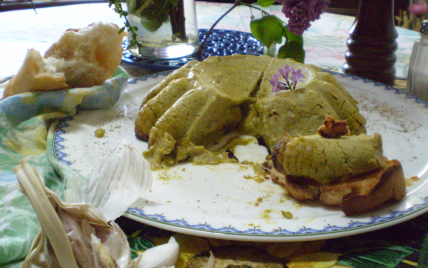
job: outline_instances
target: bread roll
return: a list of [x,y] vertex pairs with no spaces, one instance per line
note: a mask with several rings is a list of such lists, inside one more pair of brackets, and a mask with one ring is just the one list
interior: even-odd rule
[[29,50],[22,66],[18,72],[11,80],[6,87],[3,97],[6,97],[25,92],[30,92],[42,90],[55,90],[67,88],[84,87],[89,87],[102,84],[106,80],[111,77],[115,69],[119,66],[122,56],[123,50],[122,43],[126,33],[123,32],[119,34],[119,28],[116,24],[103,23],[99,22],[80,30],[67,30],[62,37],[48,49],[43,59],[39,52],[33,49]]
[[33,91],[42,90],[54,90],[68,87],[67,86],[66,79],[63,72],[57,72],[56,67],[49,65],[44,61],[39,52],[33,49],[28,49],[24,62],[17,75],[13,77],[6,86],[3,96],[5,98],[16,94]]
[[77,31],[73,30],[66,31],[60,39],[49,48],[44,57],[49,64],[56,66],[59,72],[64,72],[66,79],[66,83],[71,87],[89,87],[95,85],[99,85],[112,76],[113,73],[120,63],[123,51],[122,42],[127,33],[118,34],[119,28],[116,24],[108,24],[99,22]]

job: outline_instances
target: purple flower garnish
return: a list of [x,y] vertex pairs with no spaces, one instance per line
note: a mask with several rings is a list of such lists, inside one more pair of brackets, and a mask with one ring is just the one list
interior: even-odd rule
[[421,17],[425,14],[427,13],[428,9],[428,4],[421,2],[417,2],[419,3],[415,3],[408,7],[408,11],[419,17]]
[[286,81],[289,80],[289,73],[293,71],[294,69],[288,65],[287,64],[284,68],[280,68],[278,71],[278,72]]
[[325,8],[329,5],[330,1],[328,0],[278,0],[276,1],[283,5],[282,11],[289,20],[287,26],[290,32],[296,35],[302,35],[304,31],[310,27],[310,22],[316,20],[320,18],[320,14],[323,13]]
[[272,92],[276,93],[282,90],[284,90],[286,89],[286,85],[282,82],[277,79],[282,76],[278,74],[274,74],[272,79],[270,79],[270,82],[273,87]]
[[[300,69],[296,70],[288,65],[287,64],[284,68],[280,68],[278,69],[278,73],[273,75],[273,78],[269,80],[272,86],[273,86],[272,93],[276,93],[282,90],[292,90],[296,89],[297,82],[302,82],[305,77],[305,76]],[[279,79],[280,77],[284,78],[285,82],[280,81]]]
[[291,78],[290,78],[292,82],[293,85],[294,83],[293,91],[296,88],[297,82],[303,82],[303,78],[305,78],[305,76],[300,69],[298,70],[293,70],[291,76]]

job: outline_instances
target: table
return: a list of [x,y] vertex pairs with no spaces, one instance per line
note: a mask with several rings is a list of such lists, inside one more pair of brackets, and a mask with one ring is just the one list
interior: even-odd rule
[[[319,265],[324,264],[324,267],[331,267],[335,264],[349,267],[364,267],[369,261],[380,265],[372,267],[415,267],[418,263],[422,266],[427,264],[427,259],[428,215],[422,215],[414,220],[385,229],[361,235],[328,241],[297,242],[289,243],[249,243],[212,240],[182,235],[178,235],[183,251],[194,253],[211,247],[220,246],[243,247],[254,246],[278,258],[289,259],[294,256],[300,256],[305,262],[314,257]],[[82,28],[95,21],[113,22],[121,26],[123,22],[116,13],[109,9],[107,3],[99,3],[43,8],[37,9],[37,14],[32,9],[5,12],[1,13],[0,23],[3,27],[0,32],[0,77],[6,77],[15,74],[20,66],[28,48],[35,48],[43,54],[59,37],[66,28]],[[319,21],[314,22],[311,28],[304,34],[306,55],[306,62],[332,70],[340,70],[345,60],[343,55],[347,49],[345,43],[348,36],[347,32],[353,23],[354,17],[324,13]],[[397,56],[397,77],[405,80],[412,46],[415,40],[419,38],[419,33],[404,29],[398,28],[399,34]],[[209,28],[217,18],[229,8],[229,4],[197,2],[197,15],[199,28]],[[251,13],[247,7],[238,7],[219,23],[216,28],[248,32]],[[156,243],[162,243],[171,233],[142,225],[122,217],[117,221],[129,236],[136,231],[150,233],[149,238]],[[126,69],[132,78],[139,77],[152,73],[152,69],[137,67],[123,63],[122,67]],[[4,263],[5,255],[11,260],[19,259],[24,255],[29,243],[24,243],[20,251],[12,254],[0,251],[0,265]],[[14,233],[0,227],[0,247],[8,244],[8,238],[14,238]],[[283,18],[279,6],[269,7],[268,12]],[[0,195],[2,202],[9,202],[11,196]],[[33,226],[28,236],[33,236],[37,226]],[[0,186],[4,185],[3,172],[0,176]],[[180,267],[185,261],[181,258],[176,266]],[[0,216],[0,226],[4,226],[3,220]],[[362,266],[357,265],[358,260],[362,262]],[[0,85],[0,92],[5,84]]]
[[[1,25],[8,25],[8,27],[3,27],[0,33],[0,57],[3,61],[0,65],[0,77],[10,76],[18,70],[28,48],[38,49],[43,54],[59,37],[67,28],[82,28],[95,21],[112,22],[122,26],[123,22],[116,13],[109,9],[108,4],[97,3],[44,8],[37,9],[37,14],[32,9],[2,12],[0,19]],[[320,20],[314,22],[304,35],[306,55],[306,63],[314,64],[331,69],[341,70],[342,66],[345,61],[344,55],[347,49],[345,41],[348,37],[348,30],[354,21],[354,17],[334,14],[323,13]],[[414,41],[420,37],[419,33],[403,28],[397,28],[399,36],[397,40],[399,44],[397,52],[396,74],[398,78],[406,78],[411,51]],[[197,13],[198,27],[207,29],[229,8],[230,4],[223,4],[203,2],[197,2]],[[248,32],[251,13],[248,7],[240,6],[230,13],[215,28]],[[284,18],[279,6],[272,6],[266,10],[272,14],[276,15],[280,18]]]

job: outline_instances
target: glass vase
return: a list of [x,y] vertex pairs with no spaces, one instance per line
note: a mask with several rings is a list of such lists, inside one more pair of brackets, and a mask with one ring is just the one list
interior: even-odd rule
[[[134,56],[151,59],[174,59],[184,57],[192,54],[198,49],[199,43],[199,39],[196,15],[195,0],[127,0],[127,6],[129,14],[128,19],[131,25],[137,27],[137,39],[142,45],[141,54],[136,46],[129,49]],[[128,43],[132,35],[128,34]]]

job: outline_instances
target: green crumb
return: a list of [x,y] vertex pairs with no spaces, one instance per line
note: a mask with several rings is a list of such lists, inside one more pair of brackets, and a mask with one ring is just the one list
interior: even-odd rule
[[261,202],[263,200],[260,196],[257,200],[259,202]]
[[98,138],[104,137],[105,133],[105,130],[100,128],[95,131],[95,136]]
[[281,211],[282,216],[288,219],[292,219],[293,217],[293,216],[291,212]]

